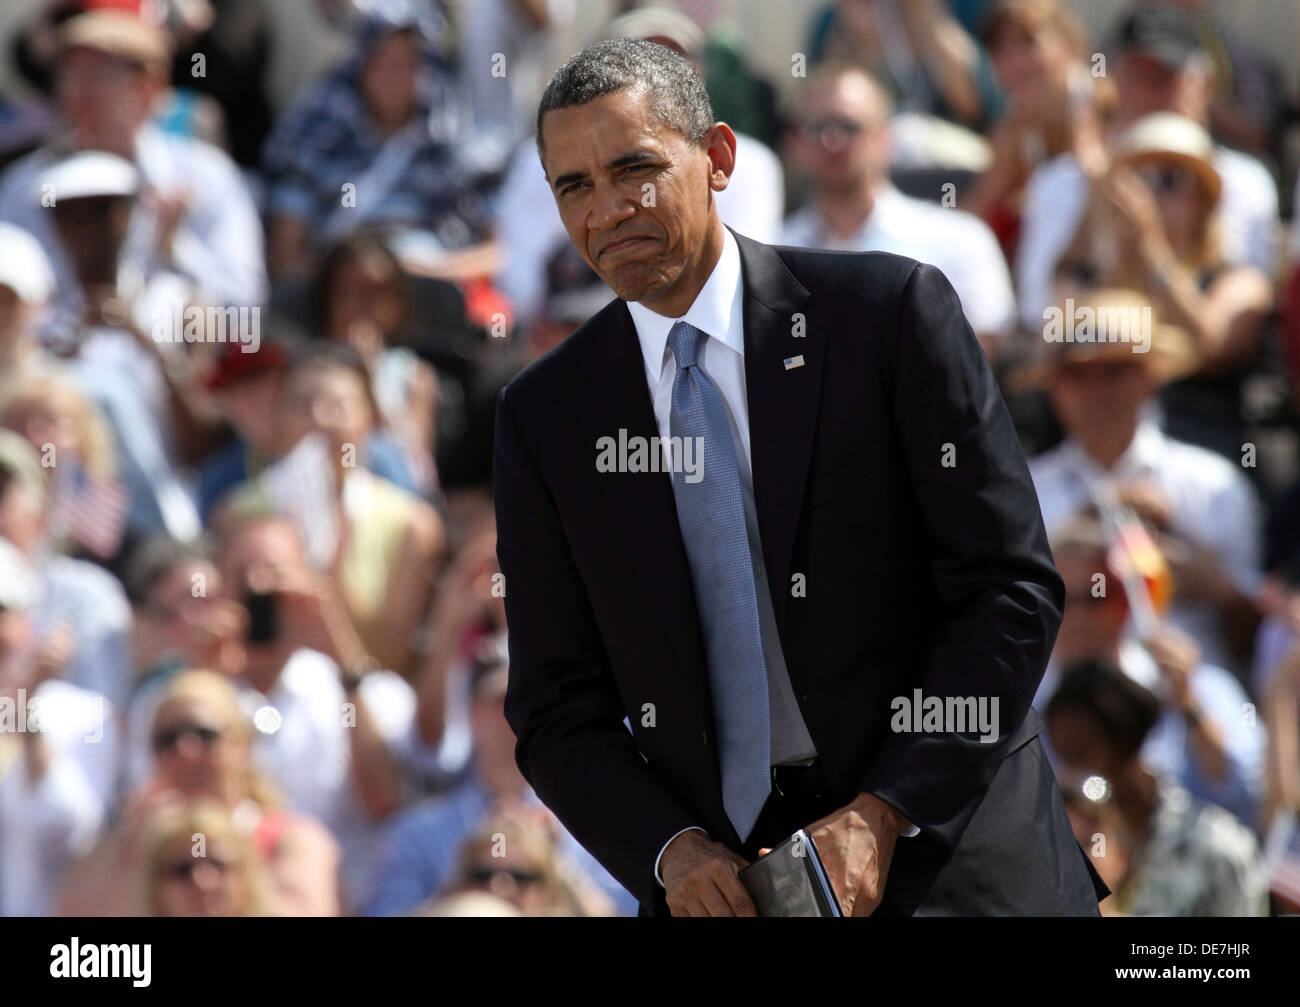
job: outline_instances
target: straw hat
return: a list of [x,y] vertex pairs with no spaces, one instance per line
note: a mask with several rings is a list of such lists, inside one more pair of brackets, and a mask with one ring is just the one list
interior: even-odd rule
[[166,77],[171,63],[171,40],[164,28],[126,10],[112,9],[93,9],[68,19],[59,30],[59,42],[64,49],[73,48],[91,49],[111,55],[140,67],[159,77]]
[[1138,361],[1159,384],[1169,383],[1194,372],[1200,363],[1189,335],[1182,328],[1159,322],[1149,301],[1136,291],[1121,287],[1081,291],[1045,312],[1042,350],[1035,358],[1012,370],[1008,376],[1008,386],[1015,393],[1042,386],[1064,365],[1080,362]]
[[1222,187],[1220,175],[1214,164],[1214,146],[1210,135],[1198,124],[1190,119],[1173,113],[1159,112],[1140,118],[1115,140],[1114,151],[1116,162],[1132,165],[1153,161],[1177,161],[1193,173],[1213,204],[1217,204]]

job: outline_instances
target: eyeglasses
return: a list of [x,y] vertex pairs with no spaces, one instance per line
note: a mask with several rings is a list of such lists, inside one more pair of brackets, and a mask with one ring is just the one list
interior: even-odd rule
[[497,877],[508,877],[518,885],[529,885],[539,883],[544,880],[543,876],[537,872],[515,869],[480,867],[471,867],[466,872],[466,877],[469,882],[478,885],[488,885]]
[[199,739],[205,748],[211,748],[215,741],[221,737],[221,731],[205,725],[187,724],[178,724],[158,731],[153,738],[153,747],[156,752],[165,752],[173,750],[181,739],[188,735],[192,735]]

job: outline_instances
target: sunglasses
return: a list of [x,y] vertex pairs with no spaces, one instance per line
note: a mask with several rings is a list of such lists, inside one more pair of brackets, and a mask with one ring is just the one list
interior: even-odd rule
[[221,735],[221,731],[208,726],[193,724],[177,724],[161,730],[156,733],[153,738],[153,747],[156,752],[164,752],[173,750],[184,736],[192,735],[200,740],[205,748],[210,748]]
[[834,116],[810,121],[799,126],[800,132],[808,138],[828,143],[846,143],[860,135],[866,128],[863,124],[849,118]]
[[1196,189],[1197,181],[1192,173],[1183,168],[1157,165],[1145,165],[1138,168],[1138,175],[1149,189],[1157,195],[1174,194],[1185,194]]
[[466,871],[466,880],[477,885],[488,885],[497,877],[508,877],[519,885],[529,885],[539,883],[544,880],[541,873],[515,869],[480,867],[472,867]]
[[192,880],[195,873],[201,865],[208,865],[222,874],[226,873],[233,865],[233,861],[220,858],[209,855],[204,857],[190,857],[160,866],[157,876],[169,880]]

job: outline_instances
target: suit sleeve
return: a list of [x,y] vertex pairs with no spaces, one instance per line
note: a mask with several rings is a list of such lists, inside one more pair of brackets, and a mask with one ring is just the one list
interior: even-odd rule
[[918,263],[906,283],[892,358],[894,377],[892,407],[912,488],[929,541],[929,552],[915,561],[928,564],[943,607],[912,683],[926,697],[973,697],[997,704],[997,738],[981,742],[979,733],[891,733],[859,789],[884,799],[947,849],[954,849],[1026,717],[1055,640],[1064,604],[1064,587],[1051,559],[1036,494],[1013,425],[989,366],[966,321],[953,288],[937,268]]
[[658,886],[655,875],[656,860],[664,844],[679,831],[701,824],[673,798],[644,761],[623,721],[625,713],[586,591],[572,556],[558,510],[515,419],[507,387],[498,400],[494,470],[494,491],[498,531],[498,556],[505,581],[510,663],[505,715],[517,737],[516,760],[524,777],[572,835],[645,906],[653,904]]

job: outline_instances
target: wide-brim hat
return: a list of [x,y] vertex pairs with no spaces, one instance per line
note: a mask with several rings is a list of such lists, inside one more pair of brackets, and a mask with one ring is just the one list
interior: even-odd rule
[[1193,173],[1207,194],[1212,205],[1218,202],[1223,183],[1214,162],[1214,145],[1209,133],[1195,121],[1173,113],[1160,112],[1145,116],[1134,123],[1114,141],[1114,157],[1117,162],[1132,165],[1153,161],[1173,160],[1183,165]]
[[171,39],[164,28],[126,10],[109,8],[91,10],[68,19],[59,29],[58,40],[62,49],[87,48],[108,54],[131,63],[159,76],[166,76],[172,60]]
[[1158,384],[1173,382],[1196,371],[1201,361],[1186,330],[1159,321],[1149,300],[1136,291],[1121,287],[1081,291],[1045,311],[1041,349],[1035,356],[1010,372],[1007,379],[1009,391],[1022,392],[1041,387],[1063,366],[1080,362],[1139,361]]

